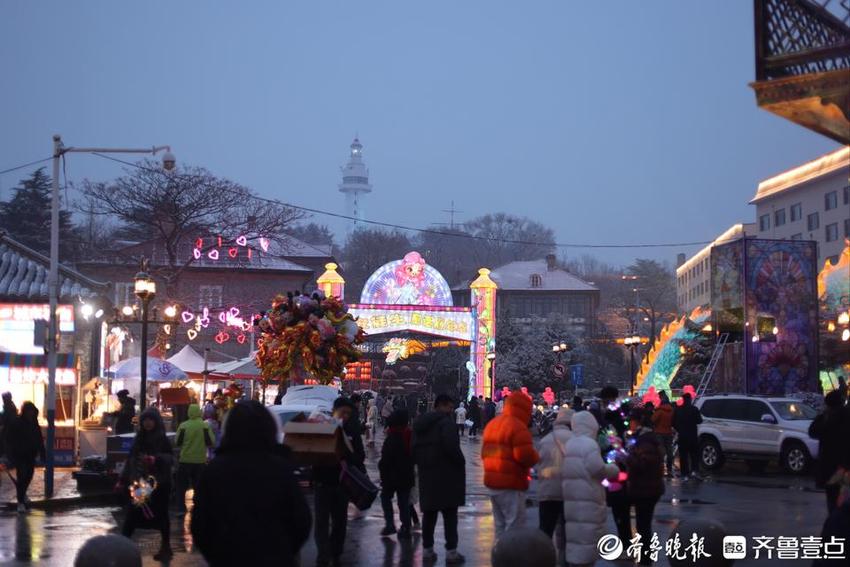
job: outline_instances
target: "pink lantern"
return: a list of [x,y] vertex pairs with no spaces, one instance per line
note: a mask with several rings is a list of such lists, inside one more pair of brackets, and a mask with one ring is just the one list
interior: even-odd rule
[[533,397],[529,394],[528,395],[527,387],[524,386],[520,388],[521,392],[530,399]]

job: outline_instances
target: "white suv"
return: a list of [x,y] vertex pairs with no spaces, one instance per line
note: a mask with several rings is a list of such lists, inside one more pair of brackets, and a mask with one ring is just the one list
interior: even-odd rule
[[742,395],[719,395],[700,398],[695,403],[703,415],[703,423],[698,426],[700,445],[700,458],[702,466],[709,470],[720,468],[727,456],[742,457],[755,470],[762,469],[767,460],[777,458],[784,469],[792,474],[804,474],[818,454],[818,442],[809,437],[807,429],[818,412],[795,398],[757,397]]

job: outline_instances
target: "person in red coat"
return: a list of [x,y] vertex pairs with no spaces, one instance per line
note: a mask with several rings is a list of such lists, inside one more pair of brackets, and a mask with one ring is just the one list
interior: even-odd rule
[[528,475],[529,469],[539,461],[539,456],[534,447],[528,425],[531,417],[532,407],[532,399],[520,391],[514,391],[506,399],[503,413],[490,421],[484,430],[481,452],[484,468],[484,485],[491,490],[491,501],[493,509],[495,529],[497,538],[507,529],[524,526],[525,522],[525,497],[529,484]]

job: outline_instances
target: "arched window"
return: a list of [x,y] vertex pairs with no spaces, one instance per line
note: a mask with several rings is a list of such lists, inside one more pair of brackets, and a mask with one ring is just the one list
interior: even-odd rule
[[542,286],[542,276],[539,274],[532,274],[530,278],[532,288],[537,288]]

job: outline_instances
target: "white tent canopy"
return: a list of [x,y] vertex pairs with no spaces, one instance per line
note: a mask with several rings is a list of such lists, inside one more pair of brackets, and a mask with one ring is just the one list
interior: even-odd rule
[[[187,379],[185,372],[168,361],[152,357],[147,357],[147,380],[150,382],[161,382]],[[114,378],[120,380],[135,379],[139,379],[141,374],[141,361],[140,357],[133,357],[115,364],[109,370],[114,373]]]
[[185,372],[201,373],[204,369],[204,357],[201,355],[190,346],[186,345],[178,352],[166,360]]
[[212,370],[214,374],[246,375],[250,375],[254,376],[259,375],[259,369],[256,365],[254,352],[249,357],[219,364]]

